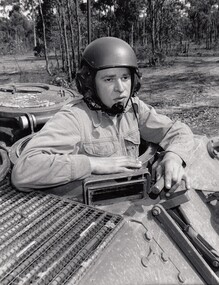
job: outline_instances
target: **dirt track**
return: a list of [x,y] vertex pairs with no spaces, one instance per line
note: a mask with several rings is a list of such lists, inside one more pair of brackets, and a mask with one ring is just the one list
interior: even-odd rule
[[142,69],[143,77],[142,88],[139,96],[146,102],[152,105],[160,112],[168,115],[173,119],[179,119],[189,125],[195,134],[203,134],[209,136],[219,136],[219,57],[181,57],[169,62],[169,65],[155,68],[146,68]]
[[[149,104],[153,105],[157,111],[168,115],[173,119],[179,119],[188,124],[196,134],[203,134],[209,136],[219,136],[219,57],[180,57],[169,59],[164,66],[153,68],[141,68],[143,74],[142,87],[139,93],[140,98]],[[45,61],[41,58],[36,58],[31,54],[20,56],[11,56],[1,57],[0,62],[0,84],[5,84],[19,82],[30,82],[51,83],[51,79],[45,69]]]
[[26,55],[14,56],[13,55],[9,56],[2,56],[0,59],[0,84],[4,84],[22,82],[22,83],[26,82],[30,82],[49,83],[50,79],[45,67],[45,60],[42,58],[38,58],[34,57],[31,53]]

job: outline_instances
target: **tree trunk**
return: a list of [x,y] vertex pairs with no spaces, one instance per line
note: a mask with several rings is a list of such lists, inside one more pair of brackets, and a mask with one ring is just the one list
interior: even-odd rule
[[51,75],[53,74],[51,72],[49,66],[48,51],[47,48],[46,33],[45,22],[42,10],[41,0],[39,0],[39,6],[41,18],[42,19],[43,33],[44,46],[45,54],[46,65],[46,69],[50,76]]
[[155,52],[155,26],[154,9],[154,5],[153,0],[148,0],[148,11],[150,22],[150,32],[151,44],[152,60],[152,64],[155,64],[153,63],[153,59]]
[[62,70],[65,71],[66,69],[65,55],[64,40],[62,25],[62,21],[61,8],[61,4],[59,1],[57,4],[58,7],[57,12],[58,10],[58,15],[57,20],[58,18],[58,23],[60,34],[60,47],[62,62]]
[[36,35],[36,25],[35,20],[36,22],[35,15],[35,11],[33,3],[33,0],[31,0],[31,4],[32,14],[33,28],[33,34],[34,42],[34,46],[35,48],[37,44]]
[[76,61],[74,47],[74,34],[72,20],[73,19],[72,12],[72,8],[70,4],[70,0],[67,0],[68,14],[70,30],[70,35],[71,35],[70,39],[71,47],[71,51],[72,55],[70,63],[71,68],[71,72],[75,77],[76,71]]
[[77,47],[78,53],[78,66],[80,66],[81,56],[81,37],[80,22],[78,12],[79,7],[78,6],[78,0],[75,0],[75,9],[76,17],[77,27],[78,43]]
[[70,82],[72,81],[72,77],[70,63],[70,55],[68,41],[67,31],[66,24],[66,20],[65,15],[66,9],[65,11],[64,4],[61,8],[63,20],[63,29],[64,43],[65,47],[66,55],[67,68],[68,78]]

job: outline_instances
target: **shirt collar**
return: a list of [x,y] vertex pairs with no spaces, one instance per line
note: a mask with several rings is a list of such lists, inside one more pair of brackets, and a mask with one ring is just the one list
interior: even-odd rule
[[91,112],[90,116],[92,121],[93,126],[96,128],[100,126],[102,121],[102,115],[103,117],[102,112],[102,111],[97,110],[99,111],[91,110],[89,109],[90,114]]

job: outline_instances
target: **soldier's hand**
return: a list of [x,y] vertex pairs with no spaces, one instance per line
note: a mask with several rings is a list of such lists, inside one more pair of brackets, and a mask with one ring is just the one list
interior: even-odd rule
[[131,157],[123,156],[119,156],[121,157],[89,157],[91,168],[92,173],[95,174],[107,174],[125,172],[130,172],[134,170],[132,169],[138,169],[142,167],[142,162],[135,158]]
[[163,175],[164,177],[164,181],[165,187],[166,189],[170,189],[174,191],[180,184],[182,179],[183,180],[185,181],[186,190],[190,188],[190,182],[188,177],[185,172],[185,170],[183,166],[183,162],[181,158],[176,154],[172,152],[167,152],[162,160],[157,167],[156,172],[156,180],[159,180]]

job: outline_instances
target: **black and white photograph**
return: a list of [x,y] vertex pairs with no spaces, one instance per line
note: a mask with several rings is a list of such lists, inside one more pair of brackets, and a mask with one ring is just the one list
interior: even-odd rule
[[0,0],[0,285],[219,285],[219,0]]

